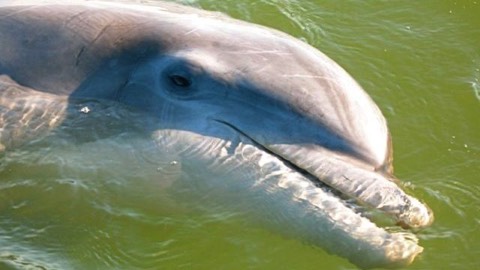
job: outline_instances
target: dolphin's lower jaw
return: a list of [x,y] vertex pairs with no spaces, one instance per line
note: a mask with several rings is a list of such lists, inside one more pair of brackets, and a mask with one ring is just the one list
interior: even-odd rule
[[[405,232],[397,233],[390,233],[378,227],[368,219],[355,212],[342,200],[329,191],[320,187],[307,176],[294,170],[287,164],[275,156],[256,147],[255,143],[233,130],[230,135],[233,140],[227,141],[216,138],[209,138],[185,131],[171,130],[160,130],[155,136],[159,149],[168,149],[173,159],[189,171],[209,173],[209,178],[201,174],[201,179],[211,179],[200,184],[193,182],[197,189],[191,193],[212,195],[226,205],[241,205],[243,211],[247,211],[252,214],[253,218],[283,233],[324,248],[331,253],[344,257],[353,263],[363,268],[382,267],[399,267],[407,265],[412,262],[416,255],[422,252],[423,248],[417,245],[417,239],[413,234]],[[201,145],[192,141],[203,141]]]
[[278,197],[272,204],[278,204],[279,209],[272,209],[269,213],[283,213],[289,208],[288,212],[292,216],[284,215],[285,223],[293,223],[289,227],[294,233],[310,243],[323,247],[330,252],[346,258],[356,265],[367,268],[383,266],[395,267],[408,265],[423,249],[417,245],[417,240],[414,235],[407,233],[389,233],[355,212],[345,204],[345,202],[330,192],[320,188],[307,178],[298,173],[291,173],[263,180],[265,184],[256,188],[268,190],[272,190],[271,185],[277,186],[279,195],[271,193],[267,196]]

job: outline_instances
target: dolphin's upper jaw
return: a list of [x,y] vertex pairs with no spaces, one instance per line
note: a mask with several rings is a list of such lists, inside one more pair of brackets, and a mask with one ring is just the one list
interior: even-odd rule
[[421,203],[417,200],[415,201],[419,203],[414,204],[416,205],[407,204],[405,210],[399,213],[398,216],[399,216],[397,224],[403,228],[421,229],[422,228],[428,227],[433,223],[434,219],[433,211],[426,205]]

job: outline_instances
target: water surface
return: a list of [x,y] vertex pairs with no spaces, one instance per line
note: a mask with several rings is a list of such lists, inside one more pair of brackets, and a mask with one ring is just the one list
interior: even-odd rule
[[[435,211],[436,221],[432,227],[417,233],[425,252],[408,269],[477,269],[480,265],[480,187],[478,183],[480,168],[480,18],[480,1],[297,1],[293,0],[223,1],[204,0],[182,2],[207,9],[221,11],[234,17],[280,29],[317,47],[343,66],[375,100],[387,118],[393,139],[395,174],[404,181],[409,191],[426,202]],[[139,158],[131,148],[143,147],[146,142],[140,138],[129,145],[110,145],[106,142],[94,141],[80,146],[64,145],[51,151],[47,148],[24,149],[11,153],[0,160],[0,269],[281,269],[357,269],[344,259],[327,254],[322,250],[282,236],[251,223],[240,214],[221,207],[208,211],[190,202],[179,206],[162,193],[156,177],[176,176],[176,166],[157,166],[163,163],[147,153]]]

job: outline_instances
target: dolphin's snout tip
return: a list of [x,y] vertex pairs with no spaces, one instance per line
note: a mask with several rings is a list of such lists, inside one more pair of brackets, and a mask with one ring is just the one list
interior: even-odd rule
[[401,214],[399,218],[399,225],[404,228],[411,229],[420,229],[428,227],[433,223],[434,219],[434,215],[432,210],[426,205],[422,203],[416,199],[412,198],[411,204],[408,205],[408,209]]
[[417,245],[417,241],[413,239],[405,239],[402,234],[401,239],[392,243],[391,247],[387,251],[387,258],[392,262],[389,264],[389,268],[395,268],[404,267],[410,265],[414,260],[417,256],[423,252],[423,247]]
[[382,251],[375,254],[371,253],[370,256],[366,256],[358,254],[352,257],[351,263],[352,262],[362,269],[375,269],[379,268],[386,269],[394,269],[403,268],[413,263],[416,257],[423,252],[424,248],[418,245],[418,240],[414,234],[407,232],[396,232],[388,235],[378,247]]

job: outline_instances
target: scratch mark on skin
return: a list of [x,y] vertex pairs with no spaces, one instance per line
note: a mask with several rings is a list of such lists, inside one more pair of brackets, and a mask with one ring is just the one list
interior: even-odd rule
[[326,79],[327,81],[327,77],[326,76],[314,75],[297,74],[284,74],[280,76],[286,78],[311,78]]
[[284,56],[285,55],[291,55],[291,53],[283,52],[276,50],[267,50],[263,51],[255,50],[247,50],[249,51],[244,51],[240,52],[236,51],[229,52],[230,54],[237,55],[243,55],[268,54],[272,54]]
[[18,14],[22,14],[20,13],[36,8],[32,6],[33,7],[26,7],[17,11],[13,12],[10,13],[3,16],[0,16],[0,18],[8,18],[12,16],[14,16]]
[[90,46],[96,43],[99,38],[103,35],[103,32],[104,34],[109,27],[110,29],[110,24],[105,26],[104,26],[95,37],[90,43],[89,46]]
[[70,27],[70,23],[76,19],[87,13],[87,11],[81,11],[83,12],[79,12],[72,16],[67,20],[63,23],[64,27],[68,27],[69,28],[74,29],[74,27]]
[[75,66],[78,66],[80,62],[80,58],[83,53],[84,52],[86,47],[84,46],[83,45],[79,52],[76,56]]
[[184,32],[184,36],[187,36],[198,31],[199,29],[200,28],[195,28],[191,30],[185,33]]
[[82,46],[82,47],[77,55],[76,54],[75,66],[78,66],[80,63],[80,58],[86,50],[87,47],[92,47],[92,45],[96,43],[96,42],[102,35],[102,34],[106,32],[106,30],[111,26],[109,25],[105,25],[107,26],[103,27],[91,42],[85,46]]

